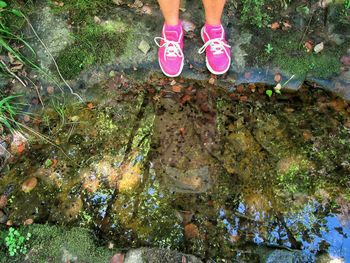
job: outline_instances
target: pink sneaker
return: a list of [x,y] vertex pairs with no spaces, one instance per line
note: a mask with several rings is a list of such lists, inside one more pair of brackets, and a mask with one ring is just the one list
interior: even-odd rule
[[214,74],[218,75],[223,74],[227,72],[230,66],[231,62],[231,47],[227,43],[224,29],[222,25],[216,26],[206,25],[201,29],[201,35],[204,45],[199,49],[198,53],[202,53],[206,50],[206,64],[209,71]]
[[[158,37],[154,38],[155,44],[159,47],[158,54],[158,58],[159,64],[164,74],[169,77],[175,77],[179,76],[182,71],[184,63],[183,46],[183,31],[182,26],[180,21],[179,24],[175,26],[169,26],[164,24],[162,32],[162,37]],[[158,42],[160,39],[160,43]]]

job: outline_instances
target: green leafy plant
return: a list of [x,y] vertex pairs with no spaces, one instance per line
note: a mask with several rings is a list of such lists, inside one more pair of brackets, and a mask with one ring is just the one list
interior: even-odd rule
[[26,242],[30,239],[31,235],[31,233],[27,233],[27,235],[23,236],[19,231],[14,228],[11,227],[5,239],[5,243],[8,250],[10,256],[14,256],[18,254],[26,254],[28,249],[27,246]]
[[18,128],[18,121],[17,123],[16,118],[21,112],[21,108],[24,104],[15,101],[18,97],[24,96],[22,95],[12,95],[4,97],[3,98],[0,94],[0,124],[4,126],[11,132],[12,132]]
[[242,6],[241,19],[242,21],[256,26],[260,28],[266,25],[270,19],[269,15],[265,12],[264,8],[265,4],[265,0],[242,0],[243,8]]
[[271,54],[273,50],[273,48],[271,44],[269,43],[265,45],[265,52],[269,54]]

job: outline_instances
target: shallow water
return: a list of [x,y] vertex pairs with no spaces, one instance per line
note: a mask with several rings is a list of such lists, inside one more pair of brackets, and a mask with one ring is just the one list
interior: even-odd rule
[[[323,253],[350,262],[350,191],[350,109],[348,104],[321,89],[306,87],[297,93],[276,95],[271,98],[265,97],[265,87],[261,85],[241,85],[226,91],[221,88],[201,83],[186,81],[173,85],[167,80],[154,78],[150,83],[140,85],[118,75],[109,81],[96,85],[84,95],[92,100],[88,107],[60,99],[33,116],[30,126],[50,138],[58,147],[36,139],[31,142],[31,147],[23,154],[15,156],[3,170],[0,182],[0,194],[6,194],[9,200],[4,210],[12,224],[21,224],[30,217],[36,223],[78,225],[93,229],[100,238],[101,243],[113,240],[120,247],[158,246],[176,249],[204,258],[254,262],[272,249],[304,252],[303,261],[312,262]],[[23,181],[36,177],[38,184],[27,193],[22,190]]]

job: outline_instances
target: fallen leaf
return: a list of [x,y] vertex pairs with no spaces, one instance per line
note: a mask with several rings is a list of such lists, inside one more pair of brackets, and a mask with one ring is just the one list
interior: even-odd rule
[[247,96],[240,96],[239,99],[240,101],[245,102],[249,99],[248,98]]
[[182,126],[179,130],[179,133],[183,138],[185,134],[185,130]]
[[30,120],[30,116],[26,114],[26,115],[23,116],[24,123],[25,122],[29,122]]
[[239,93],[243,93],[244,91],[244,86],[241,84],[237,86],[236,91]]
[[29,218],[24,221],[24,225],[29,225],[33,224],[34,220],[31,218]]
[[148,15],[152,15],[152,10],[150,6],[146,5],[144,5],[141,9],[141,13],[144,14]]
[[180,98],[180,102],[182,105],[189,101],[190,101],[191,97],[189,96],[191,95],[185,94]]
[[318,44],[314,47],[314,52],[316,53],[320,53],[324,48],[324,43],[322,42]]
[[281,27],[280,26],[279,22],[275,22],[271,24],[271,28],[272,30],[276,30]]
[[307,51],[307,52],[311,52],[313,50],[313,46],[311,41],[307,41],[307,43],[306,41],[304,45]]
[[178,85],[174,85],[173,87],[172,85],[172,91],[178,93],[182,91],[182,87]]
[[271,97],[273,93],[273,91],[271,90],[266,90],[266,92],[265,92],[268,97]]
[[293,27],[291,25],[289,22],[289,21],[284,21],[283,24],[283,29],[286,30]]
[[90,109],[90,110],[94,108],[94,107],[93,103],[89,102],[87,105],[88,109]]
[[208,82],[209,82],[209,84],[213,85],[215,82],[215,78],[213,77],[211,77]]
[[36,187],[38,180],[37,182],[37,178],[33,177],[26,179],[22,184],[22,191],[26,193],[30,192],[32,190]]
[[176,80],[173,79],[170,84],[172,86],[176,84]]
[[189,224],[184,227],[184,231],[186,239],[191,239],[199,236],[199,232],[198,228],[195,224],[191,223]]

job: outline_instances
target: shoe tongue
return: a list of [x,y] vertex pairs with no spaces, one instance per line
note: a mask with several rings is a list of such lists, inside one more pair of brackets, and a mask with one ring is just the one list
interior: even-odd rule
[[179,35],[177,31],[171,30],[166,30],[165,33],[166,39],[172,41],[178,41],[179,37]]
[[222,36],[222,28],[220,27],[214,27],[210,28],[207,32],[209,33],[211,39],[212,38],[221,38]]

